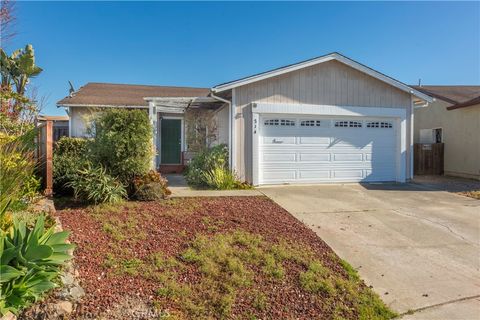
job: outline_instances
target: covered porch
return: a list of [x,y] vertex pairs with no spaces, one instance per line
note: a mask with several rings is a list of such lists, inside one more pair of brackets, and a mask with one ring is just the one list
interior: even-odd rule
[[[225,108],[226,103],[211,97],[147,97],[145,98],[149,105],[149,117],[153,127],[153,146],[155,155],[152,160],[152,167],[157,169],[162,173],[181,173],[190,159],[202,148],[221,143],[229,143],[228,130],[226,136],[224,131],[218,128],[224,126],[224,121],[228,121],[228,108]],[[221,111],[225,109],[226,113]]]

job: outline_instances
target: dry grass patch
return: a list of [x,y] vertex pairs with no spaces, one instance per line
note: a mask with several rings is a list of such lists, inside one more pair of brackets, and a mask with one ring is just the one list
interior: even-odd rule
[[471,190],[473,191],[468,191],[459,193],[459,194],[469,197],[479,200],[480,200],[480,190]]

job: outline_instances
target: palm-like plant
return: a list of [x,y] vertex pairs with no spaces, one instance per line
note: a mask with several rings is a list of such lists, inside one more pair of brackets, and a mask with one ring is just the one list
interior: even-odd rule
[[[33,46],[29,44],[23,49],[19,49],[15,51],[9,56],[4,50],[0,48],[0,67],[2,96],[6,92],[11,92],[14,85],[17,96],[24,97],[27,86],[31,78],[38,76],[43,70],[43,69],[37,66],[35,62],[35,56]],[[20,106],[25,102],[20,99],[15,99],[11,116],[16,117],[20,114],[21,110]],[[10,101],[5,101],[2,97],[2,104],[10,104]]]
[[44,70],[35,64],[35,59],[34,50],[32,45],[28,44],[24,49],[20,49],[13,52],[10,58],[13,62],[10,66],[10,71],[12,76],[12,80],[15,85],[17,93],[21,95],[25,94],[26,87],[30,79],[36,77]]

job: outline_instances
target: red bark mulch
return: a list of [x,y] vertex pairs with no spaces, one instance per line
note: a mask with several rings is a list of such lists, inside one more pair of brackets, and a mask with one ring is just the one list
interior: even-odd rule
[[[283,209],[265,197],[220,197],[216,198],[195,198],[175,199],[163,202],[139,202],[121,209],[95,215],[90,208],[65,209],[57,212],[64,229],[72,231],[70,240],[77,245],[75,252],[75,264],[79,271],[82,287],[86,290],[86,295],[74,314],[74,318],[91,318],[99,316],[112,319],[116,316],[105,316],[106,310],[114,310],[116,306],[125,304],[125,299],[138,299],[148,304],[156,300],[162,309],[175,310],[176,305],[165,305],[166,301],[156,298],[157,283],[140,275],[114,274],[105,265],[106,258],[114,246],[122,248],[133,258],[143,260],[155,252],[161,252],[167,257],[178,257],[199,234],[211,235],[240,229],[253,234],[261,235],[265,241],[274,243],[284,239],[309,247],[324,265],[342,278],[348,277],[332,250],[313,232]],[[318,294],[310,294],[301,288],[298,278],[298,270],[289,270],[283,282],[270,281],[257,274],[253,286],[268,297],[268,307],[264,310],[249,310],[260,319],[330,319],[335,306],[335,301],[328,301]],[[114,216],[113,224],[119,221],[133,223],[135,231],[128,238],[116,240],[102,228],[102,223]],[[232,317],[241,318],[250,306],[240,293],[232,311]],[[198,280],[198,273],[193,268],[184,276],[192,281]],[[296,271],[297,277],[289,273]],[[353,311],[352,319],[357,316]]]

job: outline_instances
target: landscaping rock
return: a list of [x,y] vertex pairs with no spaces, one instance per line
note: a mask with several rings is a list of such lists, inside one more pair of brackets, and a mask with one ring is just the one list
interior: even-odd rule
[[71,302],[67,301],[60,301],[55,304],[55,310],[58,315],[66,315],[72,313],[73,309],[73,306]]
[[54,203],[53,201],[47,198],[41,197],[37,202],[32,205],[32,210],[35,212],[45,212],[49,214],[51,214],[55,213],[56,209],[55,211]]
[[81,299],[85,294],[85,292],[82,287],[78,286],[76,286],[70,289],[69,293],[71,297],[74,301],[77,301]]
[[0,320],[16,320],[17,318],[13,313],[9,312],[8,311],[5,315],[0,318]]
[[73,285],[75,280],[74,279],[73,275],[71,273],[67,273],[67,274],[61,276],[61,280],[63,284],[67,286],[72,285]]

